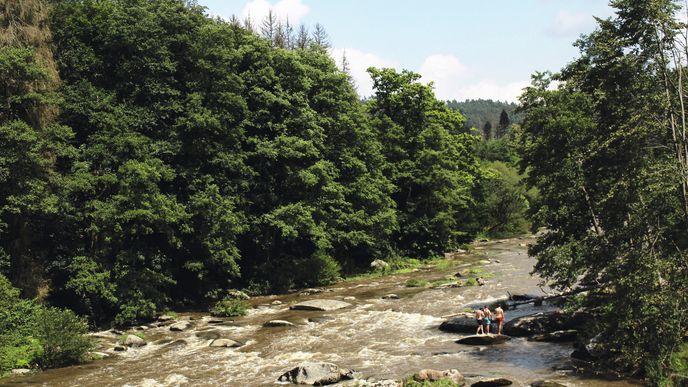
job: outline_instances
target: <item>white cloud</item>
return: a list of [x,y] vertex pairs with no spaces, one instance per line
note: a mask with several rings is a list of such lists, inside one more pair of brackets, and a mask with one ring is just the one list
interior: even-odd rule
[[310,9],[302,0],[279,0],[273,5],[269,0],[250,0],[243,8],[241,12],[241,18],[243,19],[249,17],[258,25],[268,14],[271,9],[278,19],[283,20],[283,21],[288,19],[291,24],[297,24],[309,13]]
[[450,98],[443,99],[455,99],[459,100],[470,99],[489,99],[512,102],[516,102],[519,95],[521,95],[524,88],[531,84],[527,81],[519,81],[502,84],[490,79],[486,79],[461,87],[455,91],[455,95]]
[[583,33],[590,32],[593,28],[595,22],[591,14],[578,12],[576,13],[563,10],[558,12],[554,20],[547,29],[547,33],[550,34],[561,37],[567,37],[579,35]]
[[427,57],[420,67],[419,72],[422,76],[422,79],[426,82],[433,81],[435,88],[435,93],[439,99],[448,99],[454,95],[464,80],[468,71],[466,67],[461,63],[457,57],[450,55],[441,55],[437,54]]
[[367,72],[367,68],[372,67],[376,67],[380,68],[387,67],[397,67],[394,63],[374,54],[365,52],[351,48],[332,48],[330,54],[340,68],[341,66],[342,57],[345,52],[349,66],[351,75],[355,82],[359,96],[366,97],[373,95],[373,84],[369,74]]

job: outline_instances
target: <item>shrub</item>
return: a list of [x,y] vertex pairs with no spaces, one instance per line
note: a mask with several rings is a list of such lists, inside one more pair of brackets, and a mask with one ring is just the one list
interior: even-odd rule
[[88,328],[87,323],[71,311],[52,308],[42,307],[37,314],[36,329],[36,335],[39,339],[43,347],[43,353],[35,360],[41,368],[55,368],[80,363],[86,360],[86,353],[93,349],[94,345],[92,340],[86,335]]
[[211,316],[222,317],[229,317],[244,316],[246,313],[249,306],[248,303],[243,300],[237,299],[225,299],[227,300],[222,300],[216,303],[210,310]]

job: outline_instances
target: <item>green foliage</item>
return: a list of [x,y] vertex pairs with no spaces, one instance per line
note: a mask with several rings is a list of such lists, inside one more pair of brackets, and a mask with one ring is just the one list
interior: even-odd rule
[[[461,102],[454,100],[446,102],[448,107],[453,110],[458,111],[466,118],[464,125],[465,129],[473,129],[482,130],[490,122],[490,133],[493,128],[496,124],[497,132],[495,137],[501,138],[504,134],[508,134],[510,127],[508,124],[505,133],[499,133],[499,123],[505,124],[503,117],[502,112],[506,113],[506,117],[511,125],[513,123],[519,124],[521,120],[521,116],[516,110],[518,105],[514,103],[510,103],[486,99],[478,99],[474,100],[466,100]],[[485,139],[492,138],[486,136],[482,133]]]
[[477,282],[476,278],[469,278],[464,281],[464,286],[478,286],[478,282]]
[[44,368],[57,367],[80,363],[85,360],[86,355],[93,347],[93,341],[86,335],[87,325],[83,319],[76,316],[73,312],[45,306],[29,301],[20,299],[18,290],[12,287],[4,276],[0,275],[0,323],[0,376],[15,368],[39,367]]
[[211,315],[219,317],[229,317],[244,316],[246,313],[249,306],[247,302],[243,300],[235,299],[226,299],[217,302],[210,310]]
[[[599,20],[598,30],[578,41],[582,56],[556,75],[537,74],[521,98],[524,117],[520,138],[523,169],[529,171],[526,179],[540,194],[534,221],[548,230],[529,251],[539,258],[535,270],[556,287],[563,289],[576,286],[591,287],[590,293],[581,303],[596,316],[597,327],[585,333],[590,337],[599,334],[599,343],[608,355],[600,361],[622,372],[641,373],[654,383],[664,380],[670,367],[670,359],[680,345],[688,320],[684,311],[688,295],[688,217],[686,197],[683,193],[688,182],[682,155],[685,149],[672,130],[684,117],[677,108],[683,101],[684,77],[685,59],[678,58],[679,68],[667,62],[676,52],[673,39],[684,31],[674,18],[679,6],[671,0],[636,1],[619,0],[611,2],[618,14],[608,20]],[[554,79],[560,84],[557,88],[551,87]]]
[[396,203],[400,228],[394,238],[401,253],[405,255],[426,258],[436,254],[440,254],[459,243],[467,242],[472,238],[474,230],[464,224],[472,200],[471,191],[474,186],[478,172],[477,161],[471,151],[475,138],[463,131],[463,118],[459,113],[452,111],[435,98],[432,88],[419,82],[420,75],[406,71],[399,73],[392,69],[372,69],[368,70],[372,76],[376,92],[374,98],[369,101],[368,110],[373,119],[373,125],[382,144],[382,151],[387,162],[385,172],[395,187],[393,197]]

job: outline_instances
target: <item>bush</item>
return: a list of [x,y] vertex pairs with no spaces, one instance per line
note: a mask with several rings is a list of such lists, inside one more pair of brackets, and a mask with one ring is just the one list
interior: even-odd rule
[[237,299],[228,299],[226,300],[222,300],[216,303],[210,310],[211,316],[222,317],[229,317],[244,316],[246,313],[249,306],[248,303],[243,300]]
[[411,278],[413,279],[409,279],[406,283],[406,287],[425,287],[428,283],[428,281],[423,279],[419,279]]
[[36,367],[45,368],[60,367],[79,363],[86,360],[86,355],[93,347],[93,343],[90,338],[84,335],[88,329],[85,321],[68,310],[46,307],[33,301],[19,299],[19,293],[4,276],[0,275],[0,377],[14,368],[25,368]]

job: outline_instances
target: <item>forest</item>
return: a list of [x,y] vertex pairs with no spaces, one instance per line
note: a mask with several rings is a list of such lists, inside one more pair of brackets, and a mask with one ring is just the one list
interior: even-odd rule
[[666,384],[671,373],[686,372],[688,319],[688,148],[685,100],[687,57],[686,26],[674,17],[681,8],[672,0],[613,0],[616,16],[597,20],[597,30],[577,41],[581,56],[557,73],[536,73],[517,105],[486,100],[440,101],[417,72],[370,67],[374,96],[361,100],[348,71],[329,56],[329,40],[323,25],[291,27],[270,15],[261,23],[211,17],[198,3],[181,0],[9,0],[0,11],[0,376],[17,367],[53,368],[85,361],[93,343],[83,335],[95,327],[121,327],[148,321],[172,310],[222,308],[235,288],[256,296],[328,284],[369,270],[376,259],[402,268],[409,259],[428,260],[465,246],[477,239],[508,237],[541,230],[529,253],[538,258],[534,271],[556,290],[579,293],[568,302],[595,317],[584,338],[599,345],[595,363],[656,384]]

